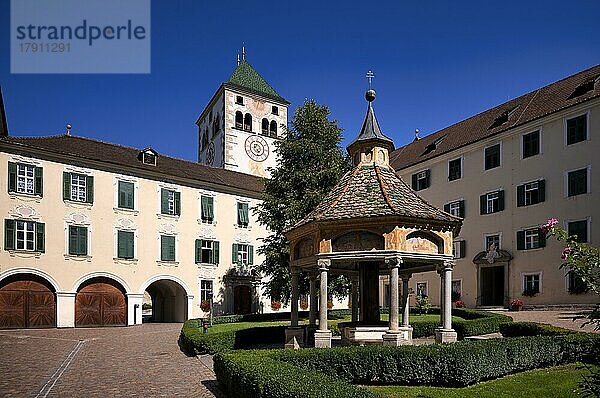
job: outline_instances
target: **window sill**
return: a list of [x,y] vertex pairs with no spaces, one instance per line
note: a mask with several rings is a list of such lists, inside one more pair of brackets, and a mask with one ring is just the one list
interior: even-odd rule
[[91,208],[93,205],[93,203],[84,202],[76,201],[65,199],[63,199],[63,201],[67,206],[74,207],[78,207]]
[[535,248],[523,249],[517,251],[524,252],[531,252],[540,251],[544,249],[546,247],[537,247],[539,248]]
[[197,263],[195,264],[199,267],[218,268],[219,264],[205,263]]
[[578,194],[576,195],[571,195],[573,196],[566,195],[566,199],[571,200],[573,200],[580,197],[586,197],[591,195],[591,192],[587,192],[585,193]]
[[248,230],[252,230],[252,226],[245,226],[237,224],[233,224],[236,229]]
[[180,218],[180,215],[169,214],[157,213],[157,215],[159,218],[163,218],[177,220]]
[[118,214],[119,213],[131,214],[135,216],[136,216],[139,214],[139,210],[123,208],[118,207],[114,207],[113,210],[114,212]]
[[206,222],[201,220],[203,219],[197,219],[198,224],[201,225],[212,226],[216,226],[218,221],[214,220],[211,222]]
[[9,192],[9,197],[12,199],[29,199],[30,201],[34,201],[38,203],[42,200],[42,196],[34,194],[30,194],[17,192]]
[[40,258],[41,256],[44,252],[28,250],[10,249],[6,250],[8,251],[11,257],[33,258]]
[[134,258],[130,259],[115,257],[114,256],[113,261],[116,263],[124,264],[129,265],[137,265],[138,259]]
[[65,260],[85,261],[91,262],[90,261],[92,260],[92,256],[90,255],[81,255],[65,254],[64,256]]
[[180,262],[174,261],[169,261],[157,260],[157,265],[159,266],[174,267],[178,267],[179,263]]

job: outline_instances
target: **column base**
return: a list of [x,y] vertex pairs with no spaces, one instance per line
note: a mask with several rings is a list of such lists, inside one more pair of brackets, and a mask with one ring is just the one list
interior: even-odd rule
[[310,347],[314,346],[314,336],[317,329],[317,325],[310,325],[310,324],[306,326],[305,327],[304,342],[304,346],[306,347]]
[[304,340],[304,330],[299,327],[288,327],[285,331],[285,343],[284,348],[298,349],[303,344]]
[[383,336],[383,346],[391,346],[412,345],[412,336],[413,328],[410,326],[399,327],[399,330],[388,330]]
[[332,333],[330,330],[324,331],[320,330],[316,330],[314,335],[315,345],[313,345],[317,348],[331,348]]
[[447,329],[437,328],[435,331],[435,341],[437,344],[444,343],[453,343],[457,341],[457,332],[453,329]]

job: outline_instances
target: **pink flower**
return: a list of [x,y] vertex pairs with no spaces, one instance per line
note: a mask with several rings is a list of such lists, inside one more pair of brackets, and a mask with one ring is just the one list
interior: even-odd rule
[[561,255],[561,259],[564,260],[566,260],[568,256],[572,251],[572,248],[570,247],[565,247]]
[[555,218],[551,218],[547,220],[545,224],[541,226],[541,228],[544,232],[548,232],[553,229],[553,227],[559,223],[557,219]]

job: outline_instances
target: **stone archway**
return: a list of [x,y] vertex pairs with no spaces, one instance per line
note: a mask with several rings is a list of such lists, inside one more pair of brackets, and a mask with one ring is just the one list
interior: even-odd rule
[[152,322],[183,322],[188,319],[188,296],[184,287],[176,281],[168,279],[159,279],[149,284],[145,290],[150,295],[152,303],[152,315],[149,320]]
[[56,292],[54,286],[47,280],[40,276],[26,273],[19,273],[7,277],[0,281],[0,329],[11,328],[47,328],[56,326]]

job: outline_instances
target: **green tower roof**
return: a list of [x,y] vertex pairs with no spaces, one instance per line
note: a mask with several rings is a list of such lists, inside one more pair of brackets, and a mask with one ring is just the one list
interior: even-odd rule
[[226,84],[272,99],[284,103],[289,103],[285,99],[280,96],[266,81],[246,60],[242,60],[226,83]]

